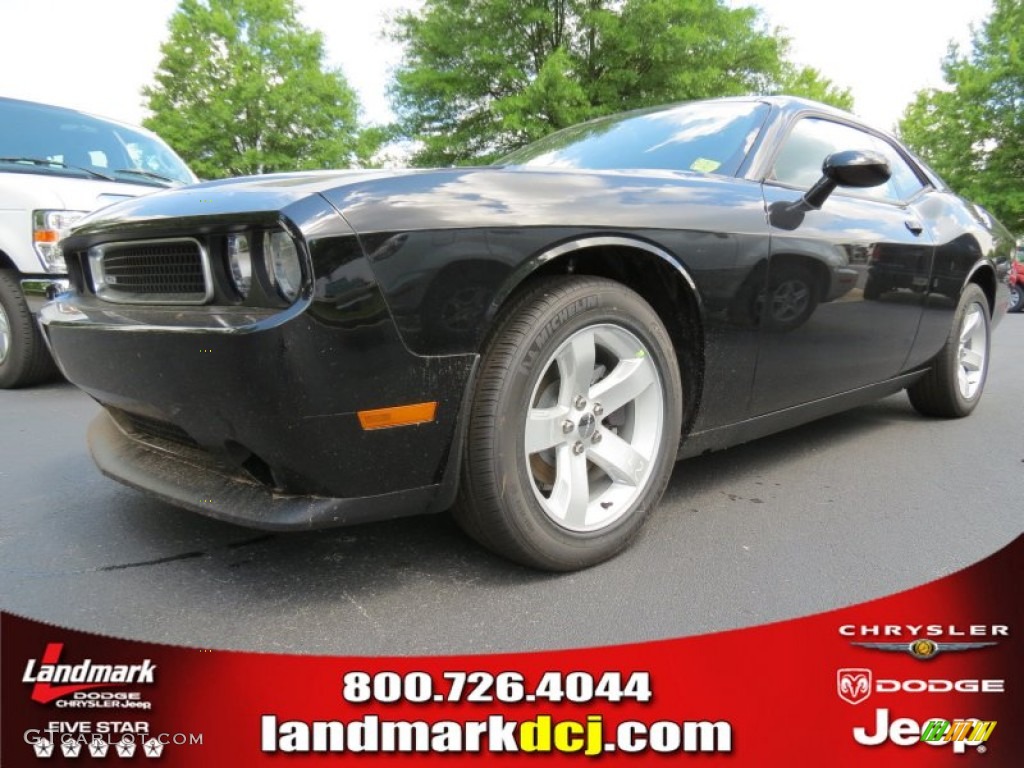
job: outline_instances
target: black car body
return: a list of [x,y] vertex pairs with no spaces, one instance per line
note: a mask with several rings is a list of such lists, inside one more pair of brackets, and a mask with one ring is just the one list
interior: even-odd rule
[[[62,243],[74,288],[44,311],[45,333],[66,376],[104,406],[88,436],[93,456],[104,473],[181,506],[230,521],[271,529],[318,527],[446,509],[457,501],[458,517],[475,537],[508,556],[542,567],[572,569],[621,550],[663,489],[674,459],[736,444],[917,385],[919,410],[965,416],[981,389],[961,403],[921,390],[927,378],[949,382],[952,338],[969,296],[974,326],[984,319],[985,335],[975,340],[983,385],[989,327],[1006,313],[1012,238],[990,215],[959,198],[897,142],[828,107],[792,98],[727,99],[651,110],[585,124],[515,153],[499,166],[434,170],[296,173],[207,183],[125,202],[91,216]],[[522,395],[504,393],[496,361],[529,374],[535,353],[556,365],[547,342],[600,304],[633,320],[594,319],[599,354],[635,338],[654,368],[661,406],[633,427],[613,427],[580,396],[577,412],[565,405],[562,378],[554,388],[573,447],[604,434],[651,431],[651,487],[603,525],[585,523],[590,495],[575,527],[537,515],[541,533],[524,531],[507,508],[502,529],[474,510],[504,503],[485,488],[509,467],[501,483],[521,483],[537,462],[519,443],[491,444],[523,431]],[[535,303],[548,321],[498,350]],[[595,363],[581,389],[598,386],[608,367]],[[530,373],[536,414],[543,373]],[[597,481],[594,462],[582,466],[587,490]],[[543,506],[557,480],[549,479],[534,497]],[[637,295],[656,315],[631,309]],[[498,401],[483,417],[490,386]],[[550,552],[535,537],[558,539]],[[251,274],[246,297],[237,282]],[[862,165],[876,178],[854,177]]]

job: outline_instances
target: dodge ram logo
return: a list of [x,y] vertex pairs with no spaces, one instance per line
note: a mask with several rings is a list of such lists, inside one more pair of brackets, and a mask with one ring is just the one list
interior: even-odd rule
[[845,668],[837,670],[837,692],[840,698],[849,703],[855,705],[864,701],[870,696],[872,689],[872,673],[870,669],[862,668]]

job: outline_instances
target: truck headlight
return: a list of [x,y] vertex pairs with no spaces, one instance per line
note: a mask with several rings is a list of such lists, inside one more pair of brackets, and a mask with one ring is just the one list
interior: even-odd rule
[[298,251],[292,238],[285,232],[267,232],[264,237],[264,256],[268,267],[267,271],[274,285],[281,297],[287,301],[292,302],[297,298],[302,282],[302,272],[301,263]]
[[227,241],[227,254],[230,276],[235,288],[243,299],[247,297],[251,286],[252,278],[252,261],[248,235],[243,234],[229,235]]
[[61,210],[35,210],[32,215],[33,229],[33,244],[44,270],[50,273],[67,273],[66,264],[58,242],[67,235],[72,226],[88,212],[81,211]]

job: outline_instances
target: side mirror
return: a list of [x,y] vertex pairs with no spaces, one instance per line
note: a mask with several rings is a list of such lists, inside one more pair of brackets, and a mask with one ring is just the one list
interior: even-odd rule
[[776,201],[769,206],[769,221],[773,227],[790,231],[795,230],[802,222],[806,212],[820,209],[837,186],[867,188],[886,183],[891,176],[891,169],[886,158],[878,152],[865,150],[848,150],[831,154],[825,158],[822,168],[822,178],[796,202]]
[[877,186],[888,181],[891,175],[891,169],[886,158],[878,152],[862,150],[848,150],[831,154],[825,158],[822,168],[823,177],[804,195],[802,201],[808,210],[820,209],[831,193],[839,186],[866,188]]

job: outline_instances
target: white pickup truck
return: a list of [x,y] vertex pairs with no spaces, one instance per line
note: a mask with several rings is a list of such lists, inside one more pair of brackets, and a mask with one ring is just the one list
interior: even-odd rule
[[159,138],[146,130],[72,110],[0,97],[0,389],[26,386],[51,377],[56,370],[34,319],[39,307],[66,287],[64,262],[58,243],[64,232],[85,214],[119,200],[197,181],[185,163]]

